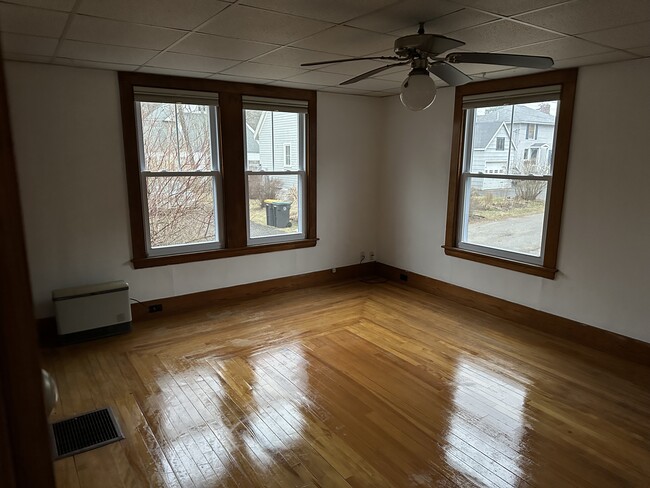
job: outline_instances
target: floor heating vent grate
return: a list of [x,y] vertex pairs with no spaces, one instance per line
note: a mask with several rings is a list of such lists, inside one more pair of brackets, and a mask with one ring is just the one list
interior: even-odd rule
[[69,456],[100,447],[124,438],[120,428],[110,408],[105,408],[51,424],[55,458],[57,459]]

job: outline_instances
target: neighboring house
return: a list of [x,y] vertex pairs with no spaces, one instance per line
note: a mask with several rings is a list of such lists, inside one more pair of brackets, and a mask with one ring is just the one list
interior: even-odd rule
[[[472,172],[479,172],[487,174],[516,174],[516,168],[526,161],[544,166],[551,162],[554,139],[555,116],[550,114],[550,104],[540,104],[540,109],[534,109],[518,104],[514,110],[509,106],[490,108],[484,114],[476,116],[474,127],[472,149]],[[483,179],[472,183],[473,188],[486,189],[510,188],[510,180]]]
[[248,166],[249,170],[254,171],[259,171],[262,169],[260,161],[260,150],[258,142],[255,137],[255,130],[247,123],[245,124],[246,132],[246,147]]
[[[256,128],[252,136],[254,140],[249,143],[247,134],[247,152],[251,153],[251,147],[256,147],[258,152],[257,157],[258,163],[256,171],[270,171],[279,172],[299,170],[299,157],[301,146],[299,130],[299,114],[295,113],[262,111]],[[274,176],[274,178],[280,180],[284,189],[287,190],[296,185],[296,175],[289,176]],[[249,166],[251,160],[249,156]],[[253,169],[252,165],[248,167]]]

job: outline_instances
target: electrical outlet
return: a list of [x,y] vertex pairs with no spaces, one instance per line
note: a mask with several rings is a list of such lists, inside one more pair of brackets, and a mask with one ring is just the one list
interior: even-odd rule
[[150,305],[148,308],[148,312],[151,313],[162,312],[163,308],[163,305],[161,304],[153,304],[155,305]]
[[374,251],[369,251],[369,261],[375,261],[375,255]]
[[365,251],[361,251],[360,254],[360,262],[362,262],[366,259],[366,255]]

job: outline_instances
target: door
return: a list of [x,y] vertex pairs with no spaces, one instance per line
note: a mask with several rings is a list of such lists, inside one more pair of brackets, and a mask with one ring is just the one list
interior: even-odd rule
[[0,487],[54,487],[54,481],[48,431],[43,403],[39,354],[27,264],[16,172],[11,136],[3,62],[0,57],[0,299]]

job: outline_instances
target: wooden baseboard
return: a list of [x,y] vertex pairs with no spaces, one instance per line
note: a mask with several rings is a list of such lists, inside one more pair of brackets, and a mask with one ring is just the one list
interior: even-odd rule
[[[375,274],[375,262],[364,263],[337,268],[335,273],[330,269],[298,275],[194,293],[178,296],[163,298],[131,304],[132,318],[134,322],[151,319],[212,304],[290,290],[355,279]],[[37,320],[39,339],[41,345],[49,347],[57,343],[56,323],[54,317],[48,317]],[[162,312],[148,313],[149,305],[162,305]]]
[[376,273],[385,278],[432,294],[525,326],[619,357],[650,366],[650,343],[641,341],[562,317],[478,292],[412,272],[399,269],[389,265],[376,263]]

